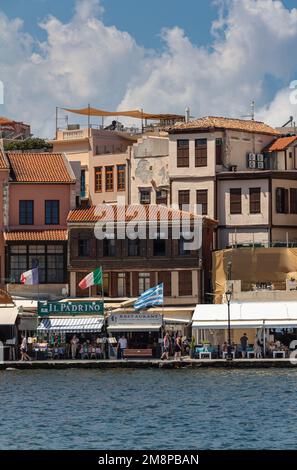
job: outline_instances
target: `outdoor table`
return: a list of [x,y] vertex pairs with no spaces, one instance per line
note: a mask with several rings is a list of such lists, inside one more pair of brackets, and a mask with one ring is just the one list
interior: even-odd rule
[[[228,353],[227,351],[223,351],[222,356],[223,359],[225,359]],[[231,351],[231,356],[232,354],[233,359],[235,359],[235,351]]]
[[285,358],[285,351],[273,351],[273,358],[277,358],[277,355],[282,355],[283,358]]
[[251,355],[252,355],[254,359],[255,357],[255,352],[253,351],[247,351],[247,357],[249,360]]
[[208,351],[201,351],[203,352],[199,352],[199,359],[207,358],[211,359],[212,353]]

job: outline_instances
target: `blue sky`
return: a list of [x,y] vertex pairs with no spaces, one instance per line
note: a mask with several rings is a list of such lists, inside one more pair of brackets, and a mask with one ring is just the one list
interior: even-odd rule
[[[148,112],[166,112],[183,113],[186,106],[190,106],[192,116],[223,115],[239,117],[248,113],[251,99],[256,101],[256,118],[278,125],[286,121],[291,114],[297,119],[297,109],[289,101],[291,81],[297,79],[297,0],[60,0],[0,0],[0,78],[5,88],[5,102],[0,107],[0,114],[30,122],[35,132],[50,136],[54,126],[55,106],[80,107],[89,104],[110,110],[115,109],[143,108]],[[16,22],[19,17],[23,23]]]

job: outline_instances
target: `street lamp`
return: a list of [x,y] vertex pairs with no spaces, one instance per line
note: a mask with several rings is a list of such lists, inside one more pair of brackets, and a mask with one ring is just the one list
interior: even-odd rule
[[232,360],[231,338],[231,333],[230,314],[230,304],[232,295],[232,291],[229,289],[228,289],[225,294],[227,302],[228,308],[228,339],[227,358],[228,360]]

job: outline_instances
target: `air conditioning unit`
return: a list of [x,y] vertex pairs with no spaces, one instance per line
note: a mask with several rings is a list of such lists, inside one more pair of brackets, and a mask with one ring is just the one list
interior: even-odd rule
[[264,161],[264,157],[263,154],[257,154],[257,161],[259,162],[263,162]]
[[251,169],[256,169],[256,161],[249,161],[249,163],[248,167]]
[[264,168],[264,161],[258,161],[257,164],[257,168],[261,170],[265,169]]
[[256,154],[252,153],[249,153],[248,156],[249,161],[255,161],[256,159]]

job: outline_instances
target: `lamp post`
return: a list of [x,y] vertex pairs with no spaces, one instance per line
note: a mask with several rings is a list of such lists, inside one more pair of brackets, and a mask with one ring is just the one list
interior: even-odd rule
[[232,295],[232,291],[229,289],[228,289],[225,294],[227,302],[228,308],[228,341],[227,358],[228,360],[232,360],[231,338],[231,332],[230,313],[230,304]]

